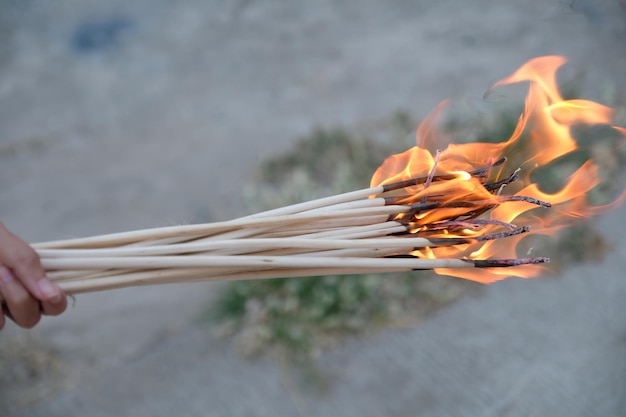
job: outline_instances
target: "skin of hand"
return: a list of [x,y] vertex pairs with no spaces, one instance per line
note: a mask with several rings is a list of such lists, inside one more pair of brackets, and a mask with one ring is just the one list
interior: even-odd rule
[[67,299],[61,288],[51,282],[46,276],[38,255],[33,248],[11,232],[0,222],[0,296],[2,308],[0,312],[0,330],[5,326],[7,316],[19,326],[25,328],[33,328],[40,320],[42,315],[58,315],[65,311],[67,304]]

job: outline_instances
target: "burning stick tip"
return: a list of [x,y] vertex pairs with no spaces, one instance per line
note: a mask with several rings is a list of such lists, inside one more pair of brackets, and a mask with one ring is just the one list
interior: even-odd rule
[[475,267],[479,268],[500,267],[509,267],[525,265],[538,264],[549,263],[550,259],[546,257],[537,257],[535,258],[529,258],[507,259],[498,259],[476,260],[473,261]]
[[500,197],[502,202],[509,201],[523,201],[532,204],[548,208],[552,206],[551,203],[544,201],[531,197],[520,195],[511,195],[513,196],[508,196]]
[[491,165],[494,167],[504,164],[508,159],[506,156],[503,156],[500,158],[495,162]]
[[529,226],[525,226],[516,229],[507,231],[505,232],[495,233],[478,237],[475,239],[478,241],[486,241],[509,237],[529,232],[531,228]]

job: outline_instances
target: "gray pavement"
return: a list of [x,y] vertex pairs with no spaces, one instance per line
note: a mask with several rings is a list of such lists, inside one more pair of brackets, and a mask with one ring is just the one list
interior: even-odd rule
[[[358,126],[384,119],[399,108],[421,118],[442,99],[451,96],[481,97],[487,87],[533,56],[562,53],[570,57],[569,73],[586,72],[584,92],[599,100],[626,83],[626,18],[620,1],[401,1],[321,2],[187,1],[75,1],[41,2],[4,0],[0,5],[0,219],[30,242],[179,223],[222,219],[243,213],[242,194],[259,160],[284,150],[318,124]],[[623,278],[625,229],[622,208],[602,220],[602,229],[610,234],[616,248],[603,263],[572,268],[563,277],[505,281],[488,287],[482,296],[464,299],[413,329],[392,329],[342,345],[320,357],[321,366],[331,371],[331,390],[323,397],[300,391],[273,362],[243,360],[229,344],[192,321],[214,293],[216,285],[172,286],[134,289],[81,296],[65,316],[46,320],[32,334],[55,349],[71,376],[57,391],[30,403],[0,403],[2,416],[218,415],[405,416],[626,416],[626,282]],[[0,333],[0,343],[6,343],[24,332],[12,327]]]

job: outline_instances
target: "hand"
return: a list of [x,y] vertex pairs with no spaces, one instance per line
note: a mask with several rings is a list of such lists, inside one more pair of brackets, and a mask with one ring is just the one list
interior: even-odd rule
[[66,296],[61,288],[51,282],[46,276],[37,253],[26,243],[6,229],[0,221],[0,302],[2,306],[0,313],[0,330],[4,327],[6,321],[5,316],[11,319],[19,326],[25,328],[32,328],[38,323],[42,315],[57,315],[65,311],[67,304]]

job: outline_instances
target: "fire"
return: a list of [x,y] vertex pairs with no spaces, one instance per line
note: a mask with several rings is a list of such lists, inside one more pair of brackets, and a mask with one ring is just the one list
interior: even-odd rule
[[[548,192],[532,181],[533,173],[580,149],[572,133],[572,127],[581,124],[609,126],[626,137],[626,128],[612,125],[614,111],[609,107],[584,99],[565,100],[559,92],[555,73],[567,61],[561,56],[548,56],[532,59],[509,76],[493,85],[489,90],[514,83],[527,82],[529,86],[524,109],[510,138],[500,143],[483,143],[449,144],[444,151],[433,153],[437,148],[437,132],[435,120],[446,105],[443,101],[417,130],[417,145],[403,153],[389,157],[372,176],[371,185],[377,186],[418,177],[450,176],[446,181],[430,181],[411,187],[410,192],[396,198],[404,204],[418,204],[434,197],[448,205],[444,208],[419,211],[409,219],[400,214],[398,218],[411,225],[416,233],[430,236],[473,237],[495,232],[504,225],[531,226],[530,234],[550,234],[574,224],[576,220],[598,214],[622,201],[624,195],[608,206],[593,206],[588,203],[588,195],[601,181],[598,162],[590,159],[583,163],[565,180],[559,190]],[[516,247],[525,235],[517,235],[504,239],[446,247],[428,248],[413,252],[416,256],[426,258],[466,258],[470,259],[517,258]],[[437,269],[437,273],[488,283],[511,276],[530,277],[542,273],[542,268],[535,265],[524,265],[506,269],[460,270]],[[475,213],[466,207],[454,207],[454,202],[485,203],[489,207],[482,213]],[[508,157],[507,163],[494,167],[481,175],[471,175],[473,170],[491,165],[502,157]],[[549,209],[531,204],[523,197],[548,202],[553,206]],[[458,227],[437,227],[439,222],[459,218]],[[500,204],[498,199],[506,195],[521,199]],[[482,223],[462,221],[478,218],[485,218]],[[502,181],[514,175],[516,181]],[[490,188],[485,184],[496,184]]]

